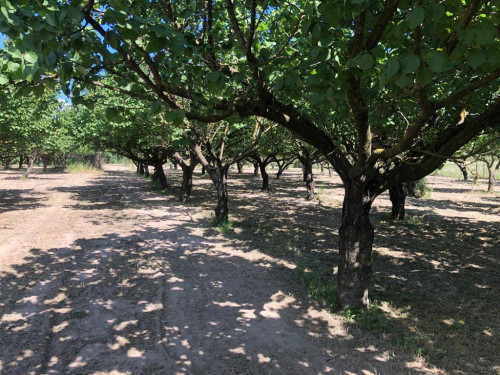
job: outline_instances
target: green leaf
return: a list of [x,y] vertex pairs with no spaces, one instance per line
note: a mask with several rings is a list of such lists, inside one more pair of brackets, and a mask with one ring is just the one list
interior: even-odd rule
[[366,53],[362,53],[364,54],[359,55],[354,59],[355,65],[364,71],[365,71],[371,68],[374,62],[373,58],[370,54]]
[[9,81],[8,77],[2,76],[0,76],[0,85],[7,84]]
[[485,52],[483,51],[479,51],[472,54],[468,57],[467,62],[471,67],[475,69],[487,61],[487,56]]
[[77,7],[71,6],[70,7],[66,9],[66,14],[67,12],[68,17],[77,23],[79,23],[82,21],[84,16],[80,8],[81,7]]
[[431,56],[430,64],[430,68],[433,72],[438,73],[444,72],[445,71],[450,67],[451,63],[451,61],[448,55],[444,52],[434,52]]
[[154,102],[150,107],[150,112],[153,114],[157,114],[161,111],[162,107],[162,102]]
[[57,61],[57,54],[53,51],[52,51],[46,56],[45,61],[47,64],[47,65],[51,66],[51,67],[56,65]]
[[425,85],[429,84],[432,80],[433,78],[433,74],[429,68],[425,67],[420,69],[419,70],[417,73],[417,83],[421,85]]
[[321,47],[328,47],[333,44],[333,43],[335,39],[335,35],[331,34],[329,34],[321,38],[318,44]]
[[414,55],[409,55],[405,57],[404,57],[401,62],[401,71],[403,74],[407,74],[412,73],[416,71],[420,65],[420,60],[418,56]]
[[317,105],[321,103],[325,100],[325,94],[318,92],[316,92],[311,94],[309,99],[309,103],[313,105]]
[[416,7],[408,13],[407,12],[406,19],[405,19],[408,26],[412,29],[416,28],[418,26],[423,22],[425,14],[424,9],[420,7]]
[[400,66],[398,59],[395,57],[393,57],[388,60],[387,69],[387,79],[389,79],[395,75],[398,71]]
[[37,54],[35,52],[31,51],[24,53],[24,57],[27,62],[33,64],[37,62],[38,58]]

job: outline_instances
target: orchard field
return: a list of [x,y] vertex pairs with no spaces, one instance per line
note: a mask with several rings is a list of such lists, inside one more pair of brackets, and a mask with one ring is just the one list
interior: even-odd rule
[[129,167],[109,164],[101,171],[74,173],[35,170],[31,178],[22,180],[20,170],[0,171],[0,243],[0,329],[2,342],[0,368],[2,373],[133,374],[209,373],[366,374],[493,374],[499,372],[499,282],[500,196],[487,194],[484,179],[475,184],[454,178],[433,176],[427,180],[432,191],[423,198],[408,198],[406,220],[394,222],[390,217],[391,203],[385,194],[375,202],[373,220],[378,239],[374,245],[373,303],[367,312],[334,313],[335,294],[331,287],[332,272],[338,257],[336,228],[341,217],[342,189],[340,178],[315,169],[318,191],[315,200],[307,201],[300,168],[287,169],[279,181],[272,176],[268,193],[261,190],[261,178],[253,176],[253,167],[246,165],[241,175],[234,169],[229,172],[231,224],[220,229],[212,227],[211,182],[195,170],[195,187],[190,205],[178,203],[177,194],[182,175],[172,168],[166,171],[172,185],[163,193]]
[[498,180],[500,176],[500,3],[494,0],[455,0],[0,0],[0,205],[0,374],[78,374],[113,375],[172,374],[500,374],[500,279],[499,274],[500,226]]

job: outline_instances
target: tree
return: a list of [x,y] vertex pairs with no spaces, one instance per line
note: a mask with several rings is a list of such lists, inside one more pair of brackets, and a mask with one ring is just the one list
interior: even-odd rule
[[[498,83],[500,75],[500,43],[497,37],[499,11],[497,3],[477,0],[436,2],[431,0],[407,1],[293,1],[284,5],[273,2],[218,0],[182,2],[138,0],[129,4],[118,0],[108,0],[105,5],[93,0],[79,1],[46,0],[42,3],[23,0],[12,2],[2,0],[0,30],[7,34],[11,42],[1,55],[0,83],[23,80],[39,88],[38,82],[57,76],[66,91],[79,96],[88,86],[97,85],[135,97],[154,105],[158,102],[166,103],[174,115],[202,123],[213,123],[235,116],[244,117],[259,116],[282,126],[323,154],[343,180],[345,190],[339,246],[338,291],[341,308],[367,306],[372,266],[371,255],[374,233],[369,216],[373,200],[384,191],[397,184],[422,178],[440,166],[451,155],[483,130],[497,124],[500,118]],[[458,120],[464,108],[470,113],[462,122]],[[113,76],[116,84],[105,83],[104,76]]]

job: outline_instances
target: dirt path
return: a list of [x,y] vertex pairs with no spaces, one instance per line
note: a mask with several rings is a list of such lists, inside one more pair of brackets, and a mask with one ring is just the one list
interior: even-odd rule
[[358,332],[320,308],[308,298],[302,282],[293,275],[294,265],[246,248],[243,243],[214,234],[207,224],[206,214],[197,207],[181,206],[174,199],[148,191],[146,182],[120,166],[109,166],[103,175],[37,174],[30,180],[20,180],[14,172],[2,173],[0,180],[0,374],[18,374],[395,374],[428,372],[420,362],[391,350],[386,344],[367,333]]

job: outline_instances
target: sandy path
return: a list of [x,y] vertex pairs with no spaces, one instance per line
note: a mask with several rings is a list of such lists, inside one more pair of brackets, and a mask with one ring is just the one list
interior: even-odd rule
[[425,370],[411,359],[394,353],[367,333],[351,332],[349,327],[317,306],[307,297],[302,283],[293,278],[292,265],[254,251],[248,252],[242,244],[213,234],[206,224],[206,219],[198,208],[178,205],[173,199],[147,191],[145,181],[117,166],[110,166],[104,175],[38,175],[28,181],[15,180],[12,174],[3,174],[0,179],[0,339],[0,374],[324,374],[398,374]]

